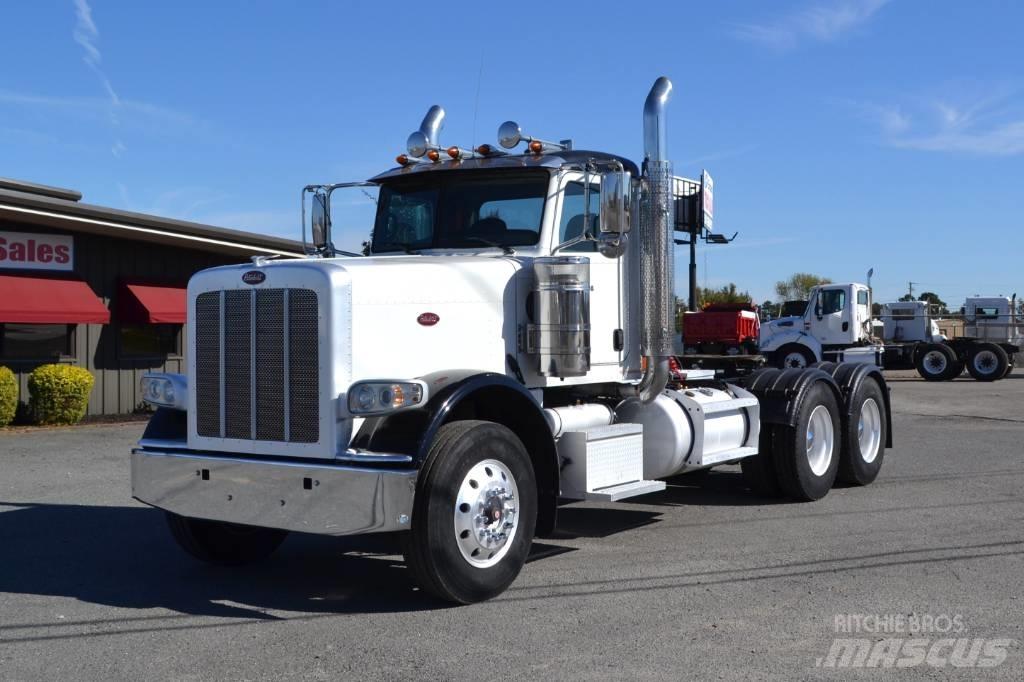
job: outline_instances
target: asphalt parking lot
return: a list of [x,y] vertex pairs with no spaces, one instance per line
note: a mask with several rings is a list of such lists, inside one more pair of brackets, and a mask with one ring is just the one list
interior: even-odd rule
[[[736,466],[715,471],[702,486],[681,484],[626,504],[573,504],[562,509],[558,536],[535,543],[533,557],[510,590],[492,602],[461,608],[438,606],[413,589],[399,559],[387,541],[292,536],[268,562],[245,570],[206,567],[188,558],[171,542],[161,513],[130,500],[127,455],[141,424],[30,431],[0,435],[0,679],[190,679],[487,678],[494,677],[783,679],[878,675],[878,671],[832,669],[827,658],[836,638],[897,638],[1010,640],[1001,664],[983,671],[953,667],[948,654],[898,671],[909,677],[978,676],[1020,680],[1024,675],[1024,495],[1024,370],[998,383],[928,384],[907,373],[892,376],[896,446],[888,452],[879,481],[867,488],[837,488],[818,503],[799,504],[760,499],[743,490]],[[856,622],[882,624],[883,632],[842,632]],[[930,631],[911,634],[900,623],[933,623]]]

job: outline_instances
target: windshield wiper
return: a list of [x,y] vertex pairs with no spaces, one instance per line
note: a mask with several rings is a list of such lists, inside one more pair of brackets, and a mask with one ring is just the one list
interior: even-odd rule
[[379,253],[383,250],[387,250],[391,247],[397,247],[403,250],[406,254],[413,255],[418,255],[418,250],[413,248],[412,244],[405,242],[391,242],[383,245],[381,250],[375,250],[374,253]]
[[510,255],[515,253],[514,249],[510,246],[502,244],[482,238],[473,236],[463,238],[465,241],[481,243],[488,246],[501,249],[505,255]]

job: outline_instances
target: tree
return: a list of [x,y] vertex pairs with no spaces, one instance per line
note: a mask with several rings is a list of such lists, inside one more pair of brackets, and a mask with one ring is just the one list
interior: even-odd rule
[[897,300],[900,302],[910,302],[915,300],[913,296],[909,293],[904,295]]
[[949,312],[946,302],[942,301],[938,296],[938,295],[932,292],[925,292],[920,295],[918,300],[929,303],[932,308],[932,311],[936,314],[948,314]]
[[698,306],[702,307],[708,304],[748,304],[752,303],[752,298],[748,291],[739,292],[735,283],[730,283],[718,289],[703,289],[698,286],[697,293]]
[[788,280],[776,282],[775,289],[778,295],[784,300],[807,300],[813,287],[822,284],[829,284],[832,280],[828,278],[809,273],[795,273]]

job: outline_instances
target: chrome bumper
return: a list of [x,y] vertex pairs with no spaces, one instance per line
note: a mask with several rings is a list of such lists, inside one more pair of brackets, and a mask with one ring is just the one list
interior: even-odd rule
[[239,458],[212,453],[179,452],[143,447],[133,450],[131,458],[132,495],[141,502],[184,516],[319,534],[338,535],[404,530],[410,527],[417,471],[376,469],[330,464],[297,463],[279,460],[259,460]]

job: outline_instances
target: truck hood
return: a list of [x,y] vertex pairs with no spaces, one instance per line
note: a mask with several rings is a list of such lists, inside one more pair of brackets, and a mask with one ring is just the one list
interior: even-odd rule
[[487,302],[498,303],[502,301],[509,282],[522,266],[518,259],[501,257],[408,255],[404,256],[382,256],[361,258],[331,259],[330,264],[341,266],[352,277],[353,305],[372,305]]
[[506,257],[405,255],[395,256],[340,259],[332,262],[346,271],[351,287],[351,314],[350,343],[353,380],[381,378],[422,377],[443,368],[506,373],[506,355],[516,353],[518,305],[515,280],[523,265],[518,259]]
[[760,335],[762,339],[767,338],[775,334],[801,328],[800,325],[803,318],[799,316],[792,316],[775,319],[762,324],[760,330]]

